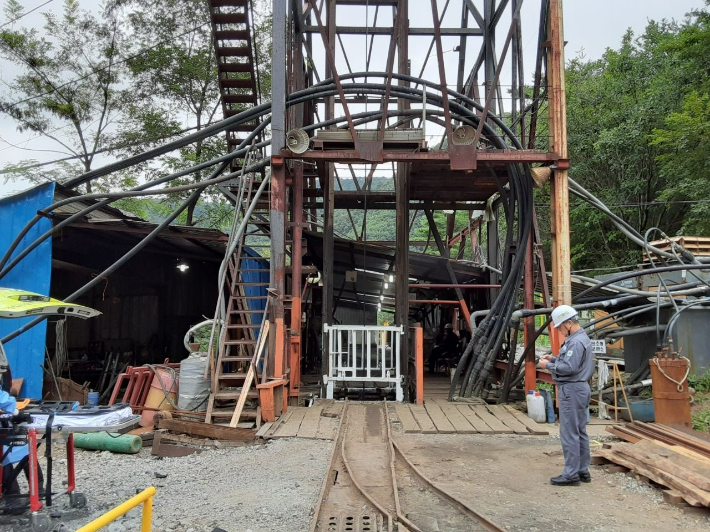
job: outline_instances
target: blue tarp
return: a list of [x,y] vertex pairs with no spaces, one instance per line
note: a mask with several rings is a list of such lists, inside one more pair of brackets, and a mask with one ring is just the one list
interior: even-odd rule
[[[25,378],[21,396],[36,399],[41,399],[43,380],[42,368],[44,364],[46,339],[46,321],[43,322],[4,345],[13,378]],[[48,207],[53,202],[55,185],[50,183],[39,186],[24,193],[0,200],[0,219],[2,226],[0,233],[0,257],[4,254],[14,239],[38,210]],[[0,280],[0,286],[8,288],[17,288],[49,296],[50,289],[52,252],[52,239],[48,238]],[[52,227],[52,221],[43,217],[25,236],[13,255],[17,255],[29,244]],[[32,318],[0,320],[0,339],[23,325],[29,322]]]
[[[241,267],[244,270],[255,270],[259,269],[268,271],[242,271],[242,280],[246,283],[267,283],[271,280],[269,271],[270,265],[268,260],[262,257],[252,249],[248,247],[243,247],[243,255],[253,257],[253,259],[242,258]],[[264,298],[260,299],[251,299],[247,300],[247,304],[250,310],[264,310],[266,305],[266,298],[262,296],[267,296],[267,286],[244,286],[244,292],[246,296],[260,296]],[[263,315],[259,313],[251,314],[252,325],[261,325]]]

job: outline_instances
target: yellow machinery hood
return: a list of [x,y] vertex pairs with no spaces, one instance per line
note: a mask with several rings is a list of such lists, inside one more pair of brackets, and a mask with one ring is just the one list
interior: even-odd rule
[[8,288],[0,288],[0,319],[7,318],[18,318],[36,316],[48,316],[52,315],[71,316],[86,319],[98,316],[100,312],[91,308],[62,301],[28,291]]

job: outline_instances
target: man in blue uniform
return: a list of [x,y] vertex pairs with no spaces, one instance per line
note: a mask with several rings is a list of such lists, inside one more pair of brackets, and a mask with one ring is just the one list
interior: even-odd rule
[[553,310],[552,315],[553,324],[565,338],[557,357],[546,355],[540,359],[540,366],[550,371],[557,385],[560,416],[560,435],[565,461],[565,466],[562,474],[551,479],[551,484],[562,486],[578,486],[581,482],[591,482],[591,476],[588,470],[590,463],[590,453],[589,440],[586,429],[588,411],[591,395],[589,381],[594,371],[594,364],[591,343],[589,338],[578,322],[578,312],[568,305],[560,305]]

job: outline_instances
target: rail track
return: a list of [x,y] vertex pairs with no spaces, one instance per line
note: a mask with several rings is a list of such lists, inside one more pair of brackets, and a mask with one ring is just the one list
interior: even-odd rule
[[431,532],[445,530],[451,532],[476,531],[503,532],[501,528],[428,478],[406,455],[393,437],[386,403],[372,404],[346,403],[331,459],[331,463],[311,525],[311,532]]

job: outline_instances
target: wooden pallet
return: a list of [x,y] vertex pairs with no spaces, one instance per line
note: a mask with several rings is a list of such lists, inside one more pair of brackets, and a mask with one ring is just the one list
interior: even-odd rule
[[287,413],[280,417],[275,423],[269,424],[268,428],[259,431],[257,437],[265,439],[271,439],[295,437],[299,438],[333,440],[337,434],[344,403],[330,400],[316,402],[313,407],[290,407]]
[[[692,236],[677,236],[669,238],[671,239],[669,240],[680,245],[692,253],[697,256],[710,256],[710,237]],[[664,251],[671,251],[671,243],[667,240],[659,240],[657,241],[650,242],[650,245]],[[644,262],[650,262],[647,254],[644,250],[643,255]]]
[[601,459],[622,467],[649,484],[667,488],[673,492],[663,495],[667,502],[682,505],[682,501],[694,507],[710,507],[710,439],[701,433],[687,429],[652,423],[633,422],[625,425],[608,427],[608,431],[626,441],[597,451],[593,458],[596,463]]

